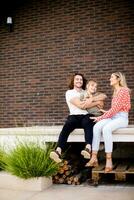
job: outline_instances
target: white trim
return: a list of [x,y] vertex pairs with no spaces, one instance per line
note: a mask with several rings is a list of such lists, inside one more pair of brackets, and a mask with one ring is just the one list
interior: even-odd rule
[[[18,137],[23,136],[27,138],[28,137],[29,139],[34,137],[38,138],[38,137],[47,142],[57,142],[59,134],[62,128],[62,126],[34,126],[32,127],[26,127],[8,128],[1,128],[0,131],[0,140],[3,138],[11,140],[15,137],[17,136]],[[129,127],[125,128],[121,128],[113,132],[113,142],[134,142],[134,125],[129,125]],[[84,133],[83,129],[75,129],[70,135],[68,139],[68,142],[84,142]],[[103,142],[103,139],[102,140]]]

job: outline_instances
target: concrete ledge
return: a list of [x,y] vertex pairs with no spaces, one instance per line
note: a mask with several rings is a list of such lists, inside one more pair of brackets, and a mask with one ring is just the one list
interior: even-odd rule
[[33,191],[41,191],[51,186],[52,184],[52,178],[48,178],[44,177],[35,178],[27,179],[27,180],[19,178],[8,173],[4,172],[0,172],[0,188],[3,189],[11,189],[16,190]]
[[[1,128],[0,131],[0,141],[6,140],[13,140],[17,137],[25,138],[30,138],[28,139],[36,138],[46,142],[57,142],[59,134],[62,128],[62,126],[35,126],[31,127],[26,127],[8,128]],[[130,125],[126,128],[121,128],[113,132],[113,141],[116,142],[134,142],[134,125]],[[84,142],[84,133],[83,129],[75,129],[70,135],[68,139],[68,142]],[[101,140],[103,141],[103,137]]]

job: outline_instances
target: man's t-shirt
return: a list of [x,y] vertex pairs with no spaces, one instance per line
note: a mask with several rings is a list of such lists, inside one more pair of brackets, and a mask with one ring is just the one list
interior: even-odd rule
[[84,114],[82,115],[88,114],[88,111],[86,110],[81,109],[71,103],[70,100],[77,97],[80,99],[80,96],[83,94],[84,90],[82,90],[79,92],[74,89],[70,90],[67,91],[65,97],[66,95],[66,102],[68,106],[70,113],[70,115],[79,115]]

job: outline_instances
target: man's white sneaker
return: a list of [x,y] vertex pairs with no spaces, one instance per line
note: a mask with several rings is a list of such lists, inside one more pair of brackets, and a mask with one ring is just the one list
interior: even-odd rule
[[60,158],[60,154],[56,151],[52,151],[50,154],[50,158],[57,163],[63,162],[62,161]]
[[89,149],[87,148],[85,148],[85,149],[81,151],[81,155],[86,159],[90,159],[91,155],[91,153]]

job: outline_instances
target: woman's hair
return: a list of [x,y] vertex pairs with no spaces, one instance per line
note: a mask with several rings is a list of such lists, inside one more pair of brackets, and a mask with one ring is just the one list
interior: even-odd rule
[[76,73],[74,74],[69,78],[69,82],[68,85],[69,89],[73,89],[74,87],[74,80],[75,76],[79,75],[80,76],[82,77],[83,81],[82,89],[84,89],[85,91],[87,81],[84,76],[84,75],[80,73]]
[[120,72],[116,72],[112,74],[115,75],[119,80],[119,85],[122,87],[128,87],[127,84],[126,79],[124,74]]
[[111,74],[115,75],[119,80],[119,84],[121,87],[125,87],[128,88],[129,91],[130,93],[131,91],[128,87],[127,84],[126,79],[124,74],[120,72],[116,72]]

